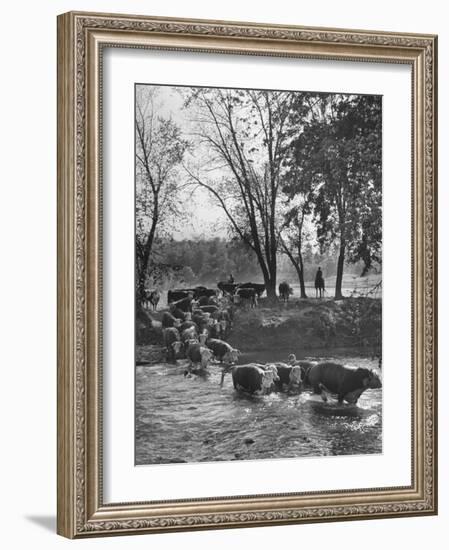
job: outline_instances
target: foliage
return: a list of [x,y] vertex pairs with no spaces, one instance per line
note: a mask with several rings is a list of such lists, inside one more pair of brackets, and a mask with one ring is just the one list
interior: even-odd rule
[[339,265],[337,279],[336,297],[341,297],[341,284],[345,259],[354,262],[364,260],[366,272],[374,262],[381,262],[381,124],[381,100],[376,96],[323,95],[319,97],[310,117],[306,120],[298,137],[293,142],[297,167],[297,183],[291,189],[301,193],[305,189],[312,189],[317,238],[321,249],[337,249],[339,254]]

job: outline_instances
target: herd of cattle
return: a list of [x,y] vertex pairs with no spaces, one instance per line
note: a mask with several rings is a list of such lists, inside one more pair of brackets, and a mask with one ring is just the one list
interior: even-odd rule
[[[266,290],[265,284],[254,283],[250,282],[244,283],[234,283],[219,281],[216,289],[199,286],[192,288],[188,288],[168,290],[167,295],[167,304],[191,297],[195,300],[206,297],[215,298],[226,297],[232,304],[237,305],[248,306],[252,308],[256,307],[259,300]],[[156,290],[145,290],[144,301],[145,306],[156,310],[161,297],[160,291]],[[278,285],[279,296],[282,301],[286,302],[293,293],[293,289],[285,280]]]
[[[291,354],[287,363],[279,362],[264,364],[254,363],[242,365],[236,365],[241,354],[239,350],[234,348],[226,341],[233,326],[235,308],[247,302],[252,308],[265,290],[265,286],[251,283],[239,284],[221,282],[217,284],[218,290],[203,287],[169,290],[167,295],[168,309],[162,313],[162,334],[168,362],[175,363],[179,359],[187,359],[185,376],[196,375],[207,375],[212,364],[218,364],[222,369],[221,384],[227,372],[232,374],[233,385],[236,390],[252,394],[260,393],[265,394],[274,391],[299,391],[310,389],[327,401],[327,393],[336,395],[340,403],[345,401],[354,405],[364,391],[381,387],[380,377],[373,371],[365,368],[352,368],[332,362],[321,362],[297,361],[295,355]],[[150,305],[156,310],[160,297],[159,291],[152,291],[147,297]],[[285,282],[286,288],[281,289],[289,295],[289,286]]]
[[350,404],[356,404],[362,393],[368,389],[374,389],[382,387],[381,380],[375,371],[365,368],[351,368],[344,365],[332,362],[323,362],[297,361],[295,355],[291,354],[288,363],[253,364],[233,366],[231,370],[234,388],[251,394],[259,393],[263,394],[275,391],[300,392],[305,389],[312,390],[314,394],[319,394],[324,401],[328,401],[328,395],[335,395],[341,405],[344,401]]

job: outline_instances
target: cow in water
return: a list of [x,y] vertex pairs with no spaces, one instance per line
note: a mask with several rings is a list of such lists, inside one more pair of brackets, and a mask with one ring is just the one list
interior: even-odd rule
[[230,344],[219,339],[209,338],[206,343],[206,346],[213,351],[214,356],[221,362],[232,363],[236,363],[241,352],[237,349],[233,348]]
[[308,374],[308,381],[312,387],[314,393],[320,394],[324,400],[327,400],[326,393],[336,394],[340,405],[344,401],[355,405],[363,392],[369,389],[381,388],[382,384],[378,374],[372,370],[365,368],[354,368],[331,362],[323,362],[312,366]]
[[184,373],[186,375],[194,369],[196,368],[201,371],[205,371],[208,366],[213,354],[211,350],[206,347],[202,346],[199,342],[191,341],[188,346],[186,350],[186,357],[189,359],[190,363],[189,369]]
[[278,363],[269,364],[263,368],[265,369],[270,368],[274,368],[278,378],[276,382],[275,386],[278,391],[282,391],[286,388],[288,392],[294,388],[301,390],[304,377],[304,371],[300,366],[294,365],[288,365],[284,363],[276,362]]
[[297,366],[301,367],[303,374],[303,378],[302,380],[303,386],[309,386],[310,388],[309,375],[310,369],[314,366],[318,364],[316,361],[298,360],[297,359],[295,354],[290,354],[288,357],[288,364],[291,366]]
[[278,287],[280,299],[284,302],[288,302],[289,298],[289,296],[293,294],[293,290],[291,286],[286,282],[281,282]]
[[182,347],[180,335],[178,329],[174,327],[163,328],[163,338],[164,344],[166,348],[167,354],[167,361],[172,363],[176,363],[176,357],[179,353]]
[[243,391],[250,394],[260,393],[263,394],[270,393],[273,387],[276,377],[274,370],[270,369],[263,369],[262,366],[255,364],[250,364],[246,365],[236,366],[231,369],[233,385],[236,390]]

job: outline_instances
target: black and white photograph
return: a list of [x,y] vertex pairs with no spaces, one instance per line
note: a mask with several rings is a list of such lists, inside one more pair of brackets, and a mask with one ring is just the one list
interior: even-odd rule
[[332,91],[218,88],[139,83],[135,85],[135,465],[382,454],[382,96]]

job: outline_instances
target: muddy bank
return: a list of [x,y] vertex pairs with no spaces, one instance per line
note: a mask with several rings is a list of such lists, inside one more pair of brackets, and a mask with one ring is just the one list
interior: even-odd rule
[[266,307],[262,300],[259,308],[246,311],[238,311],[235,316],[234,325],[229,341],[234,346],[246,351],[262,349],[293,349],[354,348],[365,349],[376,353],[380,350],[382,317],[381,299],[361,298],[348,298],[340,301],[328,300],[299,300],[283,306]]
[[[364,353],[378,355],[381,347],[382,307],[380,299],[362,297],[340,300],[301,300],[293,301],[286,305],[280,304],[270,306],[262,299],[258,308],[249,310],[236,309],[233,328],[228,340],[230,344],[244,352],[250,352],[268,350],[289,350],[301,356],[303,350],[330,350],[339,348],[354,349]],[[163,311],[151,312],[151,322],[149,315],[145,313],[136,321],[136,363],[153,364],[164,360],[165,352],[162,342],[162,329],[160,319]]]

